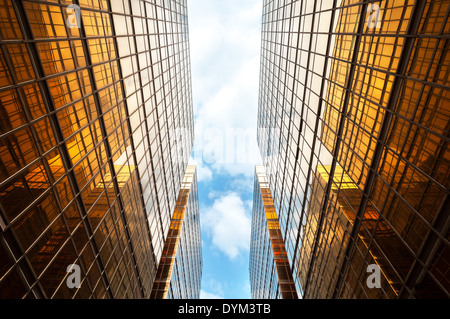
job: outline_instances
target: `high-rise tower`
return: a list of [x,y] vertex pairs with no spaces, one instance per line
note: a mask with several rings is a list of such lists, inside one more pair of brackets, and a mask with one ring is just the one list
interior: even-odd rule
[[183,181],[173,214],[168,235],[166,239],[162,257],[160,262],[150,298],[193,299],[198,299],[200,296],[200,292],[202,269],[202,257],[200,223],[197,186],[197,175],[195,166],[188,166]]
[[[0,297],[16,298],[148,298],[151,292],[185,174],[193,142],[193,119],[186,1],[131,1],[127,0],[33,1],[0,0]],[[67,286],[69,264],[79,266],[81,283],[77,290]]]
[[298,297],[289,263],[273,201],[264,171],[264,166],[256,166],[255,171],[254,192],[254,196],[252,218],[252,228],[250,254],[250,279],[252,298],[259,299],[297,299]]
[[450,297],[450,259],[449,226],[450,159],[449,138],[450,108],[449,1],[270,1],[264,1],[258,128],[258,142],[287,254],[299,297],[306,298],[403,298]]

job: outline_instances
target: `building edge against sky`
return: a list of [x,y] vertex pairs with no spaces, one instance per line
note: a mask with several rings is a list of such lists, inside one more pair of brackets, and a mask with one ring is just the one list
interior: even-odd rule
[[[153,3],[142,1],[73,1],[81,10],[63,4],[40,1],[17,1],[5,0],[0,6],[0,298],[149,298],[169,231],[193,144],[193,112],[186,0]],[[168,298],[199,297],[201,270],[201,252],[197,246],[200,235],[195,177],[190,194],[186,216]],[[72,267],[79,267],[80,285],[74,288],[68,284]]]
[[254,196],[252,218],[252,227],[250,253],[250,281],[252,298],[257,299],[297,299],[298,297],[286,252],[283,239],[273,201],[267,181],[263,166],[255,166]]
[[169,231],[165,244],[150,298],[153,299],[200,299],[200,294],[202,271],[202,250],[199,207],[198,201],[197,178],[196,166],[189,165],[186,170],[182,185],[173,214]]
[[[450,120],[449,82],[450,58],[448,51],[450,27],[448,1],[385,1],[370,3],[366,1],[293,1],[282,2],[265,0],[263,13],[259,108],[258,117],[258,142],[293,277],[299,298],[450,298],[449,190],[450,176],[449,126]],[[368,283],[369,269],[380,269],[379,287],[373,288]],[[258,266],[251,262],[250,268],[265,267],[267,263]]]

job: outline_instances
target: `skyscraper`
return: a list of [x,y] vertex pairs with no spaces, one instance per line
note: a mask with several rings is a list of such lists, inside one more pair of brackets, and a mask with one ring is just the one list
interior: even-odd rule
[[[186,1],[108,1],[104,0],[68,1],[17,1],[5,0],[0,3],[0,296],[14,298],[146,298],[150,296],[184,178],[193,142],[193,117]],[[68,288],[69,265],[77,265],[80,271],[79,289]],[[199,235],[195,223],[185,222],[186,238]],[[196,188],[191,189],[191,197],[196,198]],[[180,275],[177,280],[181,283],[185,278]],[[181,257],[176,263],[185,263]]]
[[202,270],[202,258],[199,209],[198,204],[197,179],[196,167],[188,165],[173,215],[168,235],[164,246],[163,253],[158,269],[152,291],[151,298],[198,299],[200,296],[200,290]]
[[450,23],[448,17],[450,2],[444,1],[268,1],[264,2],[258,125],[258,142],[289,262],[299,297],[304,298],[415,298],[450,297],[449,202],[450,178],[449,126],[450,120],[449,81],[450,59],[448,51]]
[[291,270],[289,264],[278,220],[273,201],[264,171],[264,166],[256,166],[255,170],[254,193],[254,197],[252,217],[252,229],[250,253],[250,279],[252,298],[259,299],[272,299],[276,298],[289,299],[294,299],[298,298]]

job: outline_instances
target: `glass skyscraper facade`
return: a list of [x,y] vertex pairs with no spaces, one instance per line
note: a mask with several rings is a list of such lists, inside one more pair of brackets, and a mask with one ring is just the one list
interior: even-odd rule
[[[419,298],[450,297],[450,264],[449,221],[450,159],[449,138],[450,108],[449,1],[311,1],[265,0],[263,12],[259,107],[258,118],[258,142],[295,285],[300,298]],[[367,283],[374,267],[380,270],[379,286],[373,287]]]
[[256,166],[255,170],[253,210],[252,215],[252,226],[250,256],[250,281],[252,298],[257,299],[296,299],[298,298],[291,270],[289,264],[278,220],[270,190],[266,177],[263,166]]
[[198,199],[196,166],[188,166],[186,172],[173,214],[169,232],[165,244],[162,257],[156,276],[152,291],[151,298],[166,299],[198,299],[200,296],[200,291],[202,272],[202,255],[200,221]]
[[[193,143],[193,116],[186,0],[140,1],[121,0],[39,1],[1,0],[0,6],[0,297],[17,298],[146,298],[150,296],[182,185]],[[67,266],[78,265],[81,272],[81,286],[72,290],[66,283],[68,277]],[[184,239],[198,241],[199,231],[195,223],[186,221]],[[192,280],[178,270],[178,286],[185,280]],[[191,248],[187,242],[181,250],[186,257]],[[180,270],[183,257],[176,261]],[[192,198],[197,197],[194,187],[191,191]],[[170,297],[183,295],[175,292]],[[202,274],[197,269],[192,273]]]

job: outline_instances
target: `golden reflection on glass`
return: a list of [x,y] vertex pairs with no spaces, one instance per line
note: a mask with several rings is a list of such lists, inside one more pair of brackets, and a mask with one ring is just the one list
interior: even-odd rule
[[168,233],[162,253],[157,272],[150,297],[152,299],[166,299],[169,292],[169,287],[171,282],[173,269],[181,236],[182,229],[186,213],[188,207],[192,184],[194,182],[195,172],[195,166],[188,166],[182,182],[182,186],[180,191],[172,217]]
[[[280,221],[280,228],[285,232],[298,231],[297,252],[287,248],[289,259],[295,261],[294,279],[303,298],[379,298],[449,296],[450,280],[443,275],[450,269],[450,250],[445,229],[450,170],[450,153],[447,146],[450,114],[449,66],[450,62],[445,35],[450,31],[447,15],[450,4],[446,1],[381,1],[379,26],[373,28],[368,22],[371,12],[364,12],[370,4],[349,0],[334,4],[324,1],[292,1],[290,10],[284,10],[281,5],[268,1],[264,3],[260,101],[258,121],[258,139]],[[369,289],[366,284],[366,266],[378,264],[383,274],[382,289]],[[425,250],[435,244],[437,250]],[[326,25],[327,17],[334,25]],[[354,237],[349,238],[355,225]]]
[[[27,19],[24,23],[30,27],[34,41],[29,44],[14,42],[1,44],[0,57],[0,175],[0,203],[4,221],[15,234],[21,252],[28,260],[47,297],[93,297],[102,298],[110,294],[106,289],[112,289],[114,297],[141,297],[139,288],[129,290],[130,283],[142,280],[142,284],[149,286],[152,280],[151,264],[145,254],[150,254],[148,245],[141,243],[148,241],[145,225],[145,213],[138,194],[139,184],[128,127],[119,74],[119,64],[113,60],[117,58],[109,13],[82,10],[84,27],[87,39],[79,39],[80,30],[66,28],[67,14],[65,5],[23,1]],[[2,40],[23,40],[12,1],[8,0],[0,4],[0,32]],[[66,276],[66,266],[73,263],[81,265],[83,270],[82,288],[74,291],[61,284]],[[108,10],[107,1],[79,1],[81,7]],[[33,54],[40,63],[45,80],[37,79],[32,62]],[[105,287],[99,267],[100,259],[111,282],[111,288]],[[136,267],[141,273],[141,279],[127,266],[133,254],[137,257]],[[90,232],[100,255],[94,258]],[[60,129],[64,143],[58,143],[56,136]],[[49,95],[41,89],[48,87],[51,101],[43,101]],[[90,69],[85,69],[88,60],[86,54],[94,66]],[[48,103],[57,111],[49,115]],[[2,258],[1,270],[7,260]],[[107,138],[102,131],[102,125],[106,130]],[[150,294],[144,287],[143,294]],[[100,35],[107,37],[91,39]],[[110,149],[111,159],[106,155]],[[33,46],[36,52],[28,51]],[[4,89],[13,84],[13,89]]]
[[255,173],[256,182],[259,188],[258,194],[261,194],[262,206],[262,210],[264,211],[265,219],[265,225],[268,230],[274,262],[278,279],[279,290],[281,298],[286,299],[297,299],[298,297],[292,274],[291,268],[288,260],[285,246],[277,215],[271,193],[264,170],[263,166],[256,166]]

